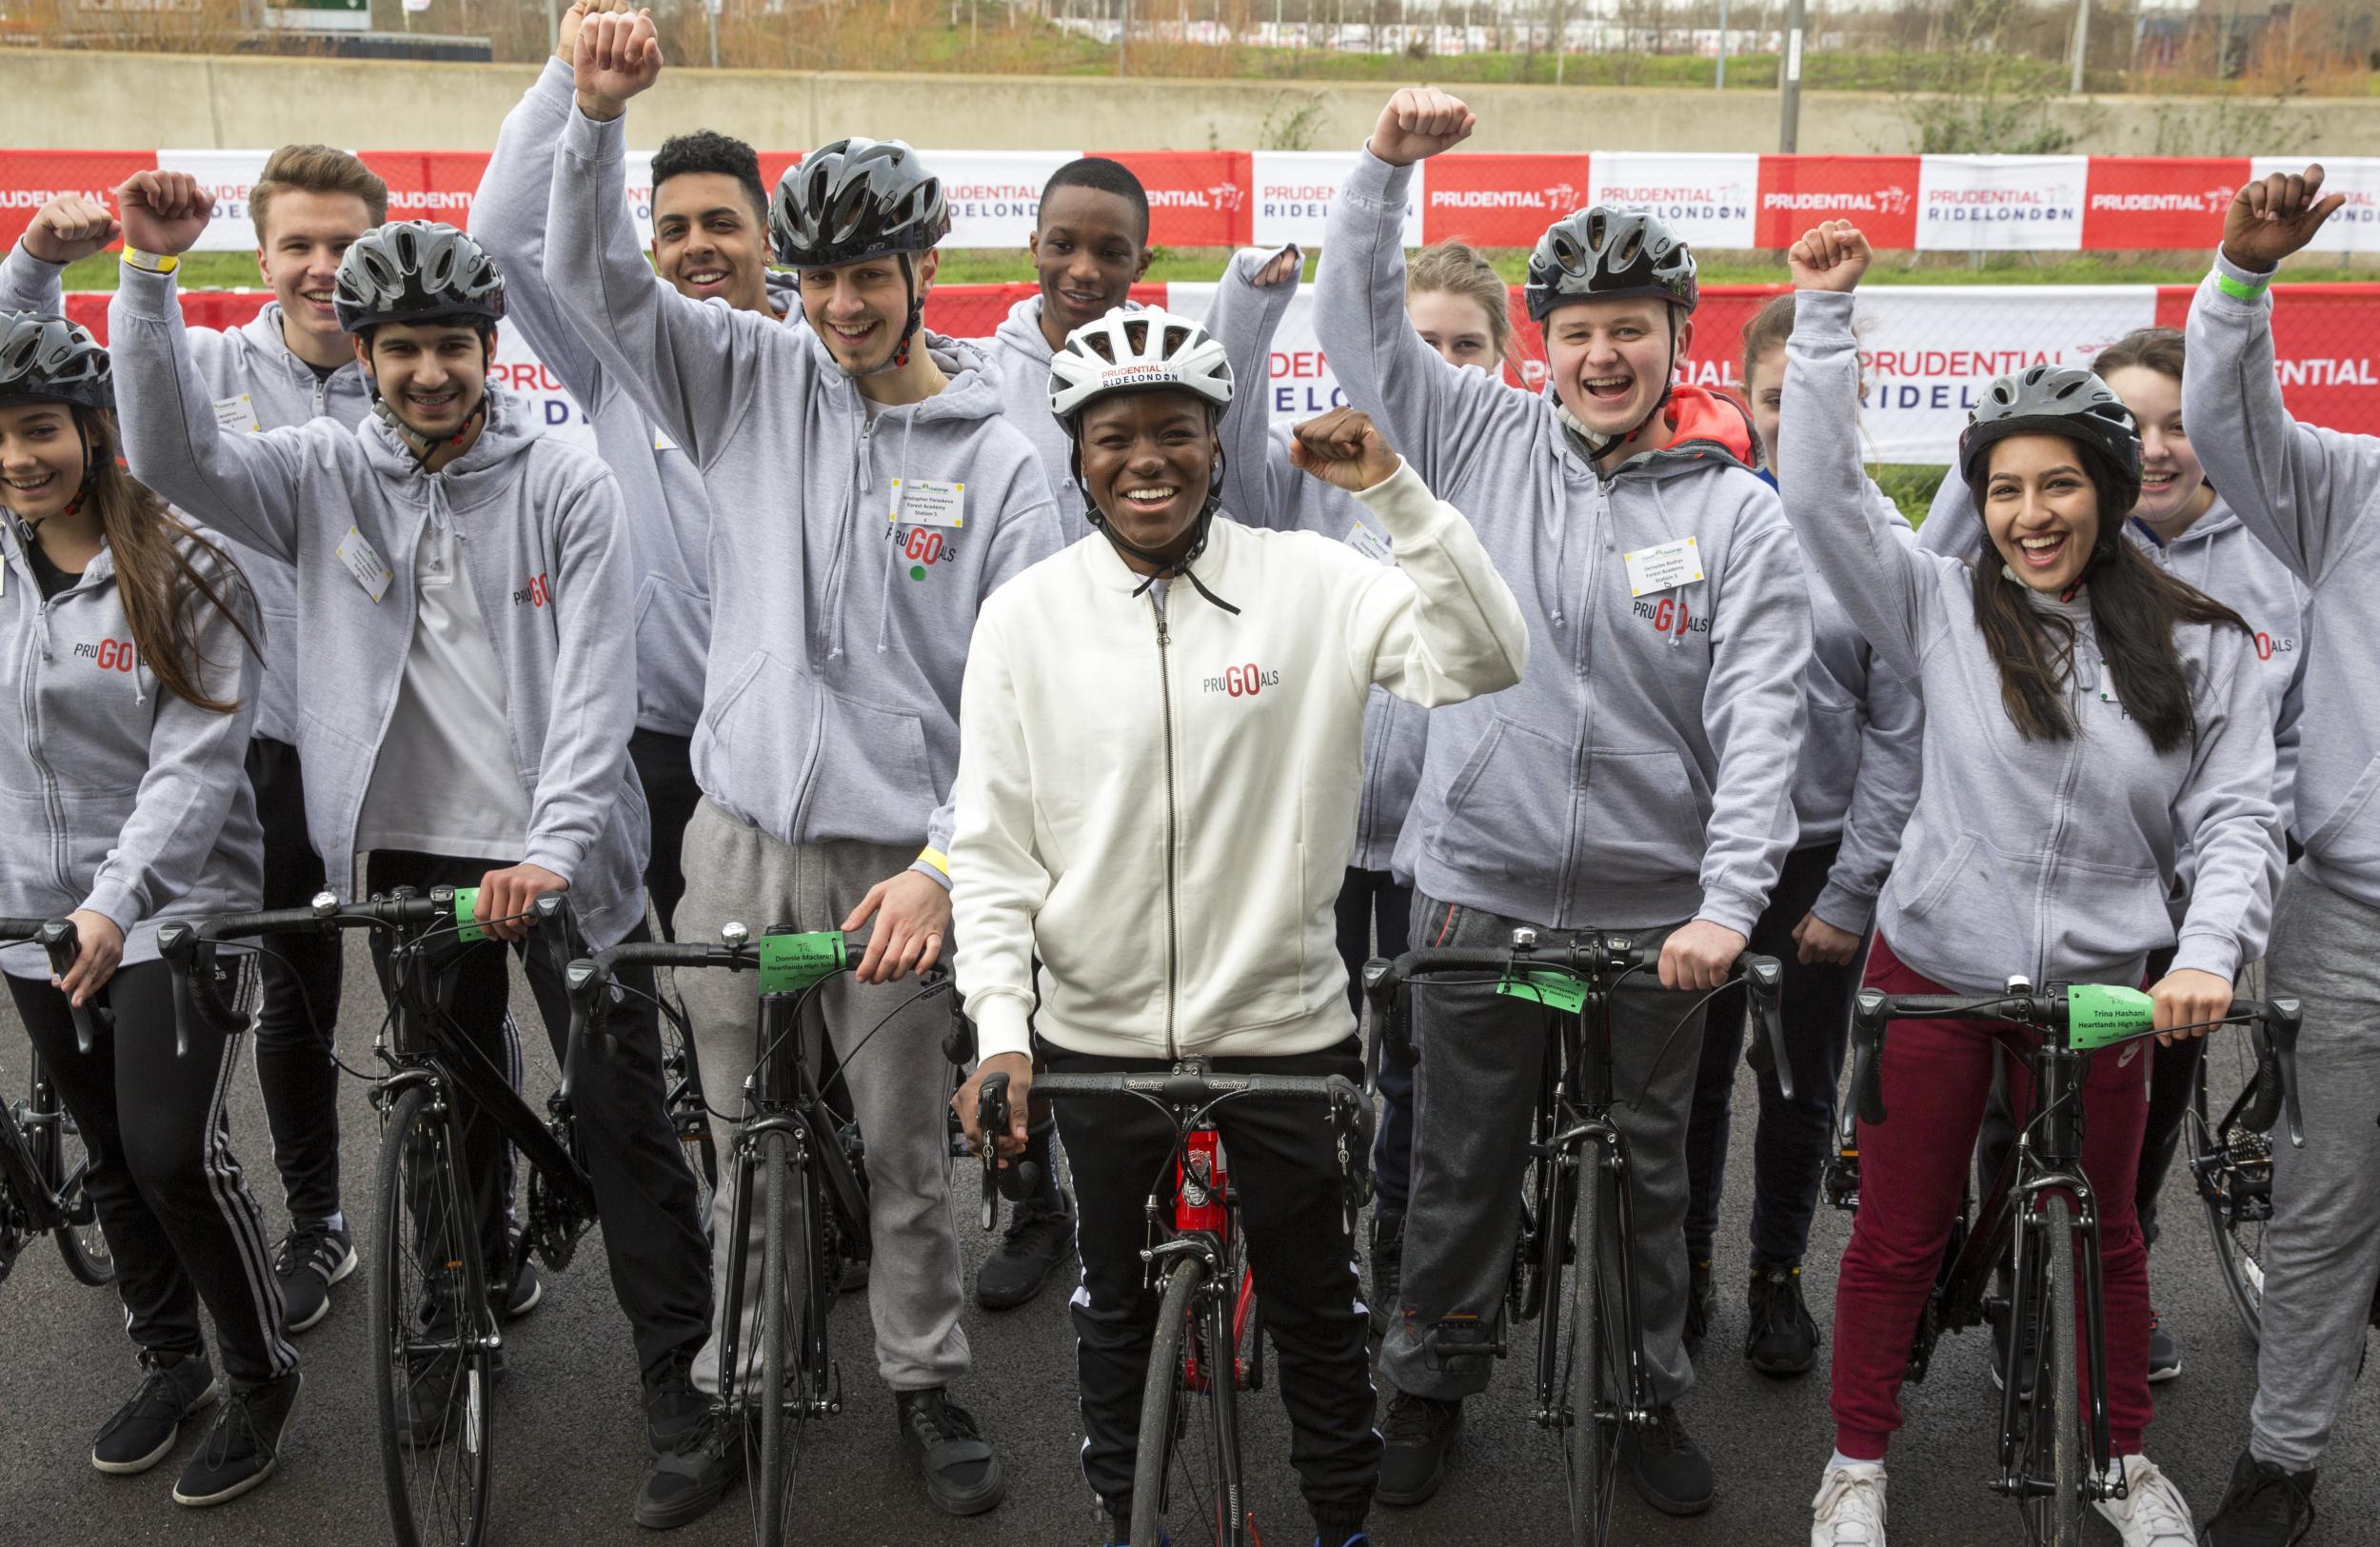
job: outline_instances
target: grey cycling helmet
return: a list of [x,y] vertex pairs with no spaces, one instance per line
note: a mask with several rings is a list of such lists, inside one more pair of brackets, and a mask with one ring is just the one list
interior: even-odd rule
[[777,262],[794,268],[832,267],[885,255],[921,253],[934,248],[947,234],[951,221],[940,180],[926,169],[917,152],[903,142],[848,138],[819,148],[781,178],[770,205],[770,234]]
[[[1989,447],[1999,441],[2021,434],[2053,434],[2066,437],[2084,448],[2132,500],[2141,487],[2140,445],[2133,413],[2098,375],[2080,366],[2037,365],[2020,373],[1996,379],[1973,412],[1959,444],[1959,465],[1962,478],[1973,491],[1988,475]],[[2116,523],[2104,523],[2108,534],[2114,533]]]
[[87,329],[60,316],[36,312],[0,311],[0,407],[46,403],[109,411],[114,407],[109,355]]
[[1664,301],[1691,315],[1698,302],[1697,266],[1685,241],[1661,218],[1646,211],[1597,205],[1556,221],[1539,239],[1528,262],[1524,293],[1530,319],[1540,325],[1556,307],[1567,302],[1594,299],[1648,298]]
[[336,274],[333,307],[342,328],[352,334],[387,323],[464,318],[493,324],[505,315],[505,282],[495,263],[473,237],[451,226],[423,220],[387,223],[365,234],[347,248]]

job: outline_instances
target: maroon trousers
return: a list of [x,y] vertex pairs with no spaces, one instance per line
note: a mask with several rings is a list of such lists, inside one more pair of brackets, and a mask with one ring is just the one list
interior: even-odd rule
[[[1839,1451],[1854,1459],[1881,1461],[1903,1417],[1897,1397],[1916,1327],[1937,1273],[1961,1196],[1989,1089],[1995,1038],[2022,1052],[2022,1033],[1941,1020],[1894,1021],[1886,1037],[1881,1072],[1887,1122],[1859,1125],[1860,1201],[1837,1281],[1830,1399]],[[2142,1039],[2092,1058],[2083,1092],[2082,1161],[2099,1208],[2110,1433],[2116,1455],[2138,1453],[2152,1411],[2147,1382],[2150,1309],[2146,1250],[2135,1211],[2134,1187],[2147,1112],[2147,1080],[2153,1043]],[[1894,995],[1949,993],[1898,962],[1881,935],[1874,942],[1866,985]],[[2030,1071],[2017,1061],[2010,1066],[2012,1109],[2024,1114],[2030,1102]],[[2078,1389],[2087,1387],[2081,1349],[2075,1349]],[[2068,1279],[2081,1294],[2079,1259]]]

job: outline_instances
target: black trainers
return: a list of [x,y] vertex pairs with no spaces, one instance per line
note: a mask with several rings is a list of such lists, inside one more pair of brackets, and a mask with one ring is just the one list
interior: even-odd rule
[[1031,1300],[1060,1265],[1074,1259],[1074,1218],[1061,1194],[1055,1208],[1039,1200],[1029,1200],[1015,1208],[1001,1242],[979,1271],[975,1299],[987,1310],[1012,1310]]
[[90,1460],[96,1470],[112,1475],[135,1475],[152,1468],[174,1447],[183,1422],[217,1399],[218,1388],[205,1354],[178,1355],[143,1350],[138,1358],[144,1378],[133,1396],[104,1424],[94,1439]]
[[1712,1323],[1716,1301],[1713,1259],[1700,1258],[1691,1259],[1683,1341],[1689,1353],[1697,1352],[1705,1340]]
[[2243,1452],[2237,1459],[2231,1480],[2206,1531],[2208,1547],[2293,1547],[2310,1533],[2315,1517],[2311,1497],[2318,1476],[2314,1469],[2293,1474]]
[[1398,1313],[1401,1296],[1401,1259],[1406,1216],[1403,1211],[1381,1209],[1374,1217],[1370,1235],[1372,1339],[1379,1341]]
[[1760,1373],[1775,1376],[1792,1376],[1807,1372],[1815,1364],[1819,1332],[1802,1296],[1799,1264],[1757,1270],[1753,1274],[1747,1299],[1748,1323],[1743,1357]]
[[275,1255],[273,1270],[284,1299],[286,1330],[292,1334],[306,1332],[323,1320],[329,1309],[329,1289],[354,1272],[358,1262],[348,1232],[316,1224],[293,1226],[281,1241]]
[[2149,1368],[2147,1379],[2152,1383],[2160,1383],[2176,1378],[2182,1371],[2181,1354],[2177,1340],[2170,1330],[2165,1328],[2158,1314],[2152,1309],[2151,1316]]
[[276,1469],[278,1454],[298,1400],[302,1375],[294,1369],[281,1378],[225,1397],[200,1450],[188,1463],[171,1493],[175,1503],[202,1508],[228,1502],[261,1485]]
[[664,1456],[682,1447],[698,1432],[712,1411],[713,1399],[692,1386],[690,1376],[692,1354],[674,1359],[666,1370],[644,1389],[644,1410],[647,1427],[648,1448],[655,1457]]
[[659,1530],[675,1529],[699,1518],[717,1506],[745,1469],[744,1431],[740,1416],[707,1411],[675,1449],[658,1456],[636,1499],[633,1517],[641,1527]]
[[1628,1427],[1621,1440],[1620,1459],[1640,1497],[1656,1509],[1673,1516],[1695,1516],[1709,1509],[1716,1488],[1708,1457],[1686,1432],[1673,1403],[1655,1408],[1650,1424]]
[[1000,1503],[1004,1494],[1004,1479],[997,1458],[981,1435],[971,1416],[940,1388],[896,1392],[896,1419],[902,1446],[922,1470],[931,1502],[947,1513],[965,1517],[988,1511]]
[[1375,1497],[1378,1502],[1401,1508],[1420,1504],[1434,1496],[1443,1482],[1447,1458],[1460,1433],[1463,1409],[1460,1400],[1447,1401],[1402,1392],[1393,1392],[1380,1428],[1385,1445]]

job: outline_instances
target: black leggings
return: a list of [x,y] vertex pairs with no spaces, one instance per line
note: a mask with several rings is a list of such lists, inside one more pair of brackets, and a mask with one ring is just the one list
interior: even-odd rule
[[85,1185],[107,1235],[131,1339],[144,1351],[204,1357],[206,1346],[198,1317],[201,1300],[215,1323],[222,1369],[234,1390],[245,1390],[295,1370],[299,1354],[283,1330],[284,1312],[260,1214],[228,1143],[223,1105],[241,1039],[194,1022],[188,1029],[188,1052],[177,1059],[171,973],[161,961],[122,967],[100,991],[98,1002],[113,1012],[113,1024],[98,1023],[91,1053],[78,1051],[68,1000],[45,981],[9,976],[10,994],[89,1155]]
[[[265,937],[257,958],[263,996],[255,1021],[254,1061],[271,1139],[271,1154],[293,1222],[321,1223],[342,1212],[339,1162],[339,1071],[333,1057],[344,967],[340,934],[298,933]],[[301,766],[295,746],[261,736],[251,741],[246,762],[264,832],[262,907],[274,909],[304,905],[325,886],[326,872],[307,832]]]

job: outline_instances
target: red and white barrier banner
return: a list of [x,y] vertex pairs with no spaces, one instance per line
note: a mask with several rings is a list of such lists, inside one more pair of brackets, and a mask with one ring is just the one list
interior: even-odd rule
[[[1865,371],[1861,431],[1874,461],[1947,463],[1972,407],[1993,377],[2042,363],[2088,363],[2097,351],[2136,327],[2183,325],[2193,290],[2189,287],[1874,287],[1860,291],[1857,325]],[[2380,284],[2278,286],[2274,321],[2278,379],[2291,410],[2306,421],[2348,431],[2380,435]],[[1275,337],[1267,392],[1239,399],[1289,420],[1308,418],[1345,402],[1312,327],[1313,291],[1307,288],[1293,303]],[[1741,393],[1741,328],[1778,288],[1716,285],[1705,288],[1680,380]],[[498,378],[532,399],[547,430],[592,443],[583,413],[512,329],[499,329]],[[928,327],[955,337],[987,337],[1032,284],[936,287],[927,303]],[[261,291],[196,291],[182,296],[190,327],[234,327],[253,317],[268,297]],[[1138,286],[1135,298],[1194,317],[1205,315],[1216,288],[1211,282]],[[107,294],[80,291],[69,297],[69,313],[105,338]],[[1539,387],[1545,369],[1534,328],[1520,327],[1524,357],[1509,379]]]
[[[1781,248],[1820,219],[1852,218],[1884,249],[2092,251],[2213,248],[2231,197],[2249,176],[2303,169],[2290,158],[1679,154],[1583,152],[1551,154],[1447,154],[1416,167],[1404,232],[1408,246],[1453,237],[1490,247],[1531,247],[1551,221],[1597,199],[1656,209],[1707,248]],[[1351,151],[1101,151],[1131,166],[1150,191],[1153,242],[1172,247],[1319,246],[1330,206],[1351,165]],[[157,166],[194,173],[217,197],[215,217],[199,246],[224,251],[255,246],[247,201],[268,153],[261,150],[0,150],[0,243],[12,242],[43,203],[66,190],[104,198],[131,172]],[[923,150],[950,192],[955,247],[1023,248],[1047,177],[1077,151]],[[488,156],[483,152],[365,151],[361,156],[390,184],[390,218],[428,218],[465,226]],[[2380,157],[2326,159],[2329,186],[2350,200],[2309,249],[2325,254],[2380,250]],[[650,233],[650,152],[630,152],[627,187],[641,234]],[[799,154],[762,152],[762,178],[771,188]]]

